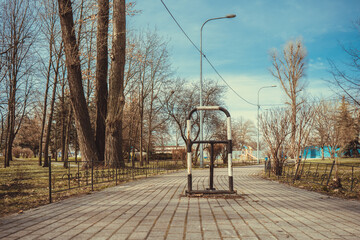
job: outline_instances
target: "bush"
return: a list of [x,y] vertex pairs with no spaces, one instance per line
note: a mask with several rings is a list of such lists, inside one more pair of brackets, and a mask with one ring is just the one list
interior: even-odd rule
[[22,157],[26,158],[30,158],[34,156],[34,155],[33,151],[29,148],[23,148],[22,151]]
[[13,157],[18,158],[20,157],[22,150],[22,148],[18,146],[12,148],[12,153]]
[[12,151],[13,155],[13,157],[18,158],[22,157],[25,158],[30,158],[34,156],[34,155],[33,151],[29,148],[22,148],[19,146],[15,146],[17,147],[13,147]]

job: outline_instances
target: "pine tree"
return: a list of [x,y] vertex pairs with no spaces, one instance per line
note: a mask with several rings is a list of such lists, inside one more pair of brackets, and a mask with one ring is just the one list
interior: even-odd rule
[[344,96],[343,96],[339,110],[337,124],[340,131],[340,153],[341,153],[345,156],[349,157],[354,156],[358,156],[359,154],[357,148],[358,150],[359,143],[358,139],[359,133],[358,127],[355,120],[351,114],[349,110],[349,103],[346,101]]

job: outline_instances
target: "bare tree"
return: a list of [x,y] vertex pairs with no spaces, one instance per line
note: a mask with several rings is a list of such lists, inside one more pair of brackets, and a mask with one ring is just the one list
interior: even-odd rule
[[48,44],[48,62],[46,66],[44,62],[44,64],[46,81],[46,85],[44,94],[42,118],[42,122],[39,141],[39,165],[42,166],[42,152],[43,138],[44,132],[47,113],[47,102],[48,98],[49,84],[52,74],[53,65],[54,47],[58,32],[57,26],[58,22],[58,16],[56,15],[56,11],[57,5],[54,1],[50,0],[42,0],[43,11],[41,12],[40,17],[43,24],[42,33],[46,40]]
[[[233,151],[241,150],[246,146],[250,146],[253,142],[253,138],[255,135],[256,131],[254,123],[250,120],[246,120],[242,117],[238,118],[232,118],[232,137]],[[221,140],[227,140],[226,126],[226,122],[222,121],[216,129],[215,138]],[[220,145],[221,147],[217,149],[221,153],[219,153],[223,162],[223,163],[227,163],[227,157],[228,153],[225,145]]]
[[328,129],[328,105],[325,101],[321,101],[315,106],[314,125],[314,132],[313,141],[314,145],[321,149],[322,154],[322,160],[324,160],[324,156],[325,156],[324,152],[327,141]]
[[[336,89],[341,91],[341,94],[345,93],[347,97],[353,101],[356,105],[360,106],[360,99],[359,101],[360,93],[360,80],[359,75],[360,69],[360,65],[359,61],[360,57],[360,50],[357,45],[357,41],[355,39],[356,44],[342,45],[341,46],[343,50],[347,55],[349,60],[341,65],[332,60],[329,60],[330,67],[330,71],[334,77],[330,82],[332,83],[338,88]],[[354,22],[354,26],[360,33],[360,18]]]
[[1,16],[2,29],[1,33],[3,41],[3,44],[7,46],[2,59],[5,66],[5,73],[4,78],[6,82],[7,108],[7,117],[5,137],[5,156],[4,167],[9,166],[12,156],[12,148],[16,133],[19,129],[23,118],[26,113],[27,106],[32,85],[31,82],[31,72],[35,63],[34,59],[29,58],[34,57],[32,49],[35,42],[37,29],[35,23],[34,8],[33,3],[27,0],[7,0],[2,2],[0,6],[3,14]]
[[[358,156],[359,136],[359,127],[356,121],[357,115],[351,113],[349,108],[349,104],[345,98],[345,96],[343,96],[338,112],[338,125],[340,129],[340,140],[341,140],[339,152],[344,156],[349,157],[354,156]],[[351,111],[354,112],[356,111]]]
[[[311,105],[304,102],[304,103],[299,109],[297,115],[296,129],[295,140],[295,146],[292,146],[292,151],[295,152],[296,160],[295,159],[296,165],[296,176],[298,173],[298,169],[300,165],[301,160],[304,149],[308,146],[311,134],[314,129],[313,130],[314,122],[314,118],[316,113],[315,108]],[[297,178],[297,176],[294,177]]]
[[[54,113],[54,109],[56,98],[56,92],[58,80],[60,77],[61,60],[63,53],[63,44],[61,43],[58,50],[56,51],[55,52],[56,63],[54,67],[54,71],[53,88],[51,100],[50,105],[50,110],[48,118],[47,128],[45,140],[44,153],[44,167],[48,167],[49,166],[48,157],[50,140],[52,124],[53,117]],[[63,74],[62,78],[65,78],[65,70],[63,70]],[[56,154],[56,159],[57,157],[57,152]]]
[[233,132],[232,130],[233,136],[233,142],[234,148],[238,148],[240,150],[245,146],[250,146],[254,141],[253,137],[254,137],[256,133],[256,129],[254,123],[250,120],[246,120],[242,117],[233,120],[233,125],[232,123]]
[[305,47],[301,40],[287,42],[282,51],[281,55],[275,50],[271,52],[272,63],[273,67],[270,70],[271,74],[279,81],[289,101],[285,102],[290,106],[291,110],[291,125],[292,129],[291,134],[291,147],[292,145],[291,157],[298,158],[296,154],[296,146],[297,116],[300,106],[304,103],[299,98],[300,92],[304,89],[305,85],[303,78],[305,73],[306,55],[307,55]]
[[[187,139],[185,134],[186,120],[191,110],[198,106],[199,92],[198,86],[194,84],[187,84],[184,80],[178,79],[174,82],[174,85],[163,103],[165,105],[167,113],[170,117],[173,124],[180,134],[181,137],[185,143]],[[209,80],[205,80],[204,83],[205,88],[203,89],[205,98],[204,105],[213,106],[223,106],[223,98],[225,89],[217,83]],[[218,113],[211,110],[211,114],[208,110],[204,115],[204,127],[205,139],[210,139],[214,137],[221,121],[220,119],[224,117],[220,112]],[[199,135],[199,114],[193,116],[192,125],[195,131],[194,132],[193,140],[197,139]],[[199,148],[198,144],[194,153],[197,156]],[[194,161],[198,160],[195,156]]]
[[282,171],[283,165],[289,152],[289,144],[291,133],[291,128],[290,111],[286,109],[270,109],[262,114],[260,118],[260,123],[264,139],[266,144],[267,144],[268,150],[271,155],[272,168],[276,175],[281,175]]
[[91,126],[89,114],[83,88],[79,49],[75,34],[75,29],[73,17],[72,2],[69,0],[58,0],[59,6],[59,13],[65,52],[70,94],[75,119],[75,123],[78,134],[80,148],[82,155],[84,161],[98,161],[98,152],[95,143]]

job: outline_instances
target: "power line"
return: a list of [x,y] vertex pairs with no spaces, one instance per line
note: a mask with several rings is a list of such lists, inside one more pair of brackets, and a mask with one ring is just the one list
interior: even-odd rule
[[165,8],[172,18],[177,25],[183,33],[191,43],[197,50],[199,53],[200,51],[200,50],[190,38],[183,29],[176,19],[166,5],[163,1],[164,0],[161,0],[161,1]]
[[232,91],[240,98],[247,103],[254,106],[257,106],[257,104],[252,103],[247,100],[237,93],[225,80],[217,70],[211,62],[206,56],[206,55],[201,52],[200,50],[190,38],[178,22],[171,12],[163,1],[164,0],[161,0],[161,1],[165,8],[172,18],[177,25],[186,37],[201,55],[204,57],[211,67],[220,78],[228,87],[231,91]]
[[220,74],[210,61],[203,53],[204,58],[206,59],[209,64],[217,74],[228,87],[229,88],[240,98],[247,103],[254,106],[257,106],[257,104],[254,104],[250,102],[237,93],[225,80]]
[[[208,63],[218,76],[227,86],[234,94],[247,103],[254,106],[257,106],[257,104],[251,103],[251,102],[247,100],[235,91],[227,82],[218,71],[209,59],[200,50],[187,34],[176,19],[169,9],[163,1],[164,0],[160,0],[165,8],[171,17],[186,37],[198,52],[205,58]],[[322,101],[331,101],[340,100],[337,98],[331,98],[329,99],[317,100],[306,102],[310,104],[313,103],[318,103]],[[281,106],[288,105],[285,103],[279,103],[277,104],[264,104],[260,106]]]

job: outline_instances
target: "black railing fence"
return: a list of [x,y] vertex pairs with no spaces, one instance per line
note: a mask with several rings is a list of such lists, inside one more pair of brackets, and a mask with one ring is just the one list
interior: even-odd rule
[[[116,186],[118,183],[141,177],[146,177],[163,173],[167,173],[181,169],[185,169],[185,162],[180,160],[176,161],[171,159],[165,160],[152,160],[147,163],[144,160],[143,164],[137,161],[125,163],[125,167],[121,167],[105,166],[103,162],[66,161],[64,169],[64,162],[58,161],[54,162],[49,159],[49,200],[51,203],[53,194],[54,194],[80,188],[90,188],[94,191],[94,185],[106,183],[114,183]],[[257,160],[239,160],[235,159],[233,162],[233,166],[240,166],[257,164]],[[228,165],[221,162],[223,161],[216,161],[216,167],[225,167]],[[205,161],[205,167],[208,167],[207,161]],[[198,167],[198,163],[197,165],[193,167]]]
[[184,168],[182,162],[169,160],[150,161],[149,163],[144,162],[141,164],[140,162],[126,163],[124,167],[110,166],[105,166],[103,162],[93,162],[71,161],[67,161],[64,169],[64,162],[51,162],[50,159],[49,176],[49,201],[52,202],[52,195],[58,193],[79,188],[90,187],[94,191],[94,185],[113,182],[116,185],[121,182],[126,181],[140,177],[146,177],[157,174],[166,173]]
[[274,176],[278,178],[279,180],[287,182],[302,181],[315,184],[322,186],[331,186],[334,180],[337,180],[338,187],[346,191],[355,192],[360,192],[360,164],[352,164],[336,163],[334,160],[332,163],[310,162],[303,161],[297,168],[295,163],[284,163],[282,168],[281,175],[275,176],[273,169],[270,165],[268,160],[265,164],[265,175],[269,177]]

